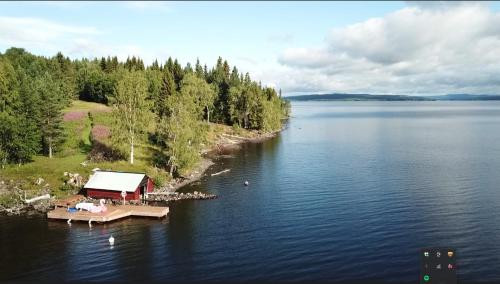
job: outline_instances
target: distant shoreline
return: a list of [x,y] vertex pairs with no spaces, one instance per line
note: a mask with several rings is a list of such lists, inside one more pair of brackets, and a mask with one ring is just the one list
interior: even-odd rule
[[384,95],[362,94],[352,94],[335,93],[331,94],[317,94],[293,96],[286,97],[287,100],[294,101],[483,101],[500,100],[500,95],[482,95],[460,94],[453,94],[437,96],[418,96],[396,95]]

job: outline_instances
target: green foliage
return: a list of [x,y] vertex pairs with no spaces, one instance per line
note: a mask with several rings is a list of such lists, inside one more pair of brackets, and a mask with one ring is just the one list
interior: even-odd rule
[[107,104],[110,98],[113,94],[114,87],[115,83],[115,78],[111,75],[105,73],[97,64],[90,62],[85,62],[78,71],[76,79],[76,88],[79,99],[84,101],[97,102]]
[[50,74],[46,73],[36,79],[34,89],[40,98],[40,126],[42,137],[42,143],[44,150],[49,156],[51,159],[54,148],[61,144],[63,140],[62,115],[62,108],[64,108],[62,91],[59,84],[54,80]]
[[[2,153],[2,166],[8,162],[23,163],[30,160],[32,155],[40,150],[39,141],[39,132],[37,123],[39,120],[38,113],[39,102],[37,93],[32,94],[24,83],[29,82],[22,70],[14,68],[10,62],[2,57],[0,57],[0,150]],[[15,57],[19,60],[20,54]]]
[[213,109],[213,106],[216,95],[215,91],[212,85],[208,84],[204,79],[198,78],[194,73],[189,73],[183,78],[181,85],[181,95],[186,96],[192,98],[195,102],[197,106],[196,114],[199,114],[199,119],[203,119],[204,115],[208,123],[210,120],[210,113]]
[[167,184],[167,183],[170,179],[169,180],[167,173],[163,170],[155,167],[147,171],[147,175],[151,177],[155,186],[161,187]]
[[182,175],[182,172],[191,168],[200,160],[200,145],[206,132],[206,128],[202,127],[199,117],[199,107],[196,103],[194,98],[188,95],[184,95],[179,93],[168,97],[165,102],[165,106],[167,115],[160,117],[157,129],[158,133],[159,141],[163,146],[165,153],[169,158],[168,163],[171,175],[175,172]]
[[156,96],[153,95],[154,103],[154,110],[160,118],[165,115],[165,103],[167,98],[173,95],[177,92],[177,86],[174,80],[173,73],[167,68],[165,68],[162,73],[161,76],[160,90]]
[[122,79],[118,81],[115,93],[116,103],[113,109],[114,124],[112,130],[112,137],[114,137],[116,142],[120,143],[124,141],[128,142],[130,149],[130,163],[133,164],[134,160],[134,146],[141,138],[150,116],[150,106],[147,100],[147,94],[148,85],[143,73],[138,71],[126,71]]
[[[134,166],[123,161],[105,161],[94,164],[102,168],[109,167],[127,170],[147,170],[154,164],[164,167],[157,174],[161,180],[162,170],[169,170],[172,175],[183,175],[199,162],[201,149],[216,138],[213,122],[233,126],[233,133],[247,135],[249,130],[274,131],[281,129],[283,119],[289,116],[290,106],[274,89],[262,87],[260,83],[252,81],[248,73],[244,74],[220,57],[212,69],[197,60],[193,67],[189,62],[183,67],[176,58],[170,58],[161,66],[156,59],[150,66],[145,66],[141,58],[132,57],[121,63],[116,56],[91,59],[81,59],[71,60],[60,53],[50,58],[33,55],[20,48],[10,48],[4,54],[0,54],[0,164],[22,164],[33,160],[37,163],[43,158],[35,155],[56,152],[60,161],[80,163],[89,155],[89,149],[98,151],[97,143],[121,157],[129,155],[132,162],[136,145],[138,161]],[[105,141],[92,141],[89,136],[95,124],[111,128],[111,137]],[[91,114],[80,121],[62,121],[63,113],[78,110]],[[101,104],[113,105],[113,112],[109,113],[109,108]],[[64,160],[70,155],[80,160]],[[148,134],[150,139],[146,142],[144,134]],[[74,101],[75,97],[88,102]],[[43,163],[53,164],[44,159]],[[24,169],[30,171],[27,164]],[[49,169],[36,168],[41,171]]]

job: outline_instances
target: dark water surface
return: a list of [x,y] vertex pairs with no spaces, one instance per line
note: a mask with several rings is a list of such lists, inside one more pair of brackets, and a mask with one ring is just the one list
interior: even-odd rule
[[[70,227],[64,222],[47,221],[44,216],[0,217],[0,279],[87,281],[122,280],[158,280],[162,281],[235,280],[356,280],[417,281],[419,270],[419,248],[426,246],[447,246],[457,248],[459,280],[500,280],[500,102],[302,102],[293,104],[293,116],[286,129],[279,137],[261,144],[247,144],[231,158],[222,159],[208,174],[230,167],[232,172],[207,178],[188,189],[215,193],[220,197],[216,200],[186,201],[172,205],[168,219],[129,219],[109,224],[95,224],[90,230],[87,224],[74,222]],[[107,241],[111,233],[115,238],[115,246],[111,249]],[[246,189],[242,184],[246,179],[251,183]]]

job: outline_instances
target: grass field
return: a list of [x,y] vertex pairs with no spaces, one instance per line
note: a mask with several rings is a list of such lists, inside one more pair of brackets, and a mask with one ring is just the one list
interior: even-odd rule
[[[171,180],[166,171],[155,167],[153,158],[155,153],[160,150],[156,147],[144,142],[135,146],[134,164],[132,166],[127,160],[95,162],[89,161],[89,154],[93,147],[92,133],[94,127],[94,134],[108,133],[112,125],[111,108],[102,104],[80,101],[73,101],[72,105],[63,111],[64,115],[63,123],[65,140],[57,149],[53,159],[41,155],[33,157],[33,161],[23,165],[9,165],[1,171],[0,179],[7,182],[11,180],[26,192],[28,197],[34,196],[45,193],[50,189],[50,194],[61,197],[75,193],[79,189],[63,186],[65,181],[64,172],[77,173],[87,180],[93,168],[108,170],[135,172],[145,172],[154,179],[157,184]],[[211,123],[210,124],[206,148],[211,148],[215,143],[219,135],[224,133],[247,137],[252,137],[255,133],[235,127]],[[0,205],[4,204],[9,192],[0,190]],[[105,135],[97,140],[105,145],[110,144]],[[150,132],[156,127],[153,119],[147,128]],[[44,178],[44,183],[38,185],[34,182],[39,178]],[[123,151],[128,152],[127,145],[123,145]]]

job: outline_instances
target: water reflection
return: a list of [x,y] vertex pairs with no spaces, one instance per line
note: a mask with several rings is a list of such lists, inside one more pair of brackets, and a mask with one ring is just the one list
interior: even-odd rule
[[[48,222],[42,217],[0,217],[0,279],[55,279],[88,281],[119,280],[173,281],[288,280],[296,281],[382,279],[396,283],[418,281],[418,248],[425,246],[451,245],[456,247],[460,266],[459,275],[461,281],[478,280],[500,280],[500,248],[498,244],[500,228],[499,202],[500,166],[500,102],[477,103],[409,102],[404,103],[362,102],[294,103],[293,108],[294,117],[280,136],[266,142],[245,144],[240,150],[220,159],[197,184],[187,187],[185,191],[200,191],[218,194],[218,199],[201,201],[181,201],[170,204],[169,219],[132,218],[104,225],[96,223],[90,230],[87,223]],[[228,168],[231,172],[215,176],[209,175]],[[111,234],[116,238],[112,249],[107,240]],[[251,183],[249,187],[242,186],[245,179]]]

